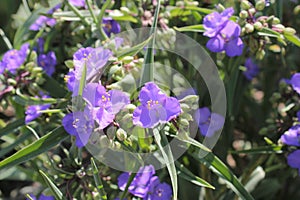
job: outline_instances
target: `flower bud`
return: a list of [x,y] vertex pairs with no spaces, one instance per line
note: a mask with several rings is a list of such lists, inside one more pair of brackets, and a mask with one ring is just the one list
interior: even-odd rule
[[128,13],[129,15],[130,11],[127,7],[121,7],[120,10],[125,13]]
[[133,113],[136,108],[136,106],[132,104],[128,104],[127,106],[126,104],[126,109],[131,113]]
[[186,119],[180,119],[179,124],[185,127],[188,127],[189,125],[189,121]]
[[295,15],[298,15],[300,12],[300,5],[297,5],[294,9],[293,11]]
[[247,0],[242,0],[241,3],[241,5],[240,5],[243,10],[247,10],[252,7],[251,6],[251,5],[249,1]]
[[256,11],[256,9],[255,8],[251,8],[250,7],[249,12],[252,16],[255,15]]
[[17,84],[16,80],[12,79],[13,78],[8,78],[7,81],[9,84],[10,85],[16,85]]
[[257,52],[256,55],[256,59],[261,60],[263,59],[265,55],[265,51],[263,50],[261,50]]
[[263,27],[262,23],[257,21],[257,22],[254,23],[254,28],[259,31],[259,29],[260,31]]
[[183,1],[180,1],[176,2],[176,7],[183,7],[185,5]]
[[295,29],[290,27],[286,27],[283,31],[284,34],[292,35],[296,34],[296,30]]
[[254,30],[254,26],[251,24],[247,23],[245,26],[245,29],[246,33],[252,33]]
[[116,135],[118,139],[118,140],[122,141],[126,140],[127,136],[127,134],[123,129],[119,128],[116,133]]
[[264,1],[266,0],[260,0],[256,2],[255,7],[258,11],[262,11],[265,7],[266,2]]
[[124,64],[127,64],[133,61],[134,59],[134,57],[132,56],[125,56],[122,60]]
[[243,19],[245,19],[249,16],[247,11],[243,10],[239,13],[239,17]]
[[280,24],[280,19],[276,17],[273,17],[272,25],[273,23],[273,25]]
[[84,170],[82,169],[80,169],[76,171],[77,178],[78,176],[80,179],[84,177],[86,174]]
[[223,5],[221,4],[217,4],[216,7],[219,12],[223,12],[225,9]]
[[273,25],[273,29],[275,29],[275,31],[282,32],[284,31],[285,27],[281,24],[275,24],[277,25]]

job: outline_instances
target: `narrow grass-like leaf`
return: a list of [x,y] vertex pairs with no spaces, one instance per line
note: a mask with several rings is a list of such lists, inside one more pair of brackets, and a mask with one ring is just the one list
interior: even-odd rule
[[34,105],[51,104],[60,102],[63,100],[60,100],[52,98],[41,98],[26,96],[21,93],[19,89],[17,89],[16,92],[17,95],[16,95],[13,97],[12,98],[15,102],[21,105]]
[[224,163],[216,156],[212,153],[207,153],[206,157],[202,157],[196,150],[196,152],[192,152],[191,155],[198,161],[204,164],[218,176],[226,181],[227,185],[241,198],[247,200],[254,200],[254,199],[251,195],[240,182],[238,179]]
[[111,0],[106,0],[102,6],[101,9],[100,14],[98,16],[98,22],[99,22],[98,24],[100,33],[103,38],[101,39],[106,40],[108,39],[108,37],[105,32],[102,26],[102,22],[103,20],[104,14],[109,6],[110,6],[111,2]]
[[163,133],[160,134],[158,130],[154,128],[153,133],[156,143],[158,146],[162,154],[162,155],[167,167],[171,180],[173,192],[173,199],[176,200],[177,200],[178,190],[177,174],[176,169],[174,162],[174,160],[170,146],[168,145],[168,141],[166,135]]
[[30,136],[32,135],[28,132],[27,132],[25,133],[20,136],[10,145],[4,148],[1,148],[0,153],[0,158],[6,154],[8,153],[25,140]]
[[61,200],[63,199],[63,195],[61,191],[58,188],[53,182],[43,171],[39,170],[39,172],[43,178],[47,185],[49,187],[56,199]]
[[213,186],[206,181],[195,175],[185,167],[184,166],[184,165],[176,161],[175,163],[177,170],[177,174],[182,178],[196,185],[201,187],[205,187],[213,189],[216,189]]
[[124,199],[128,191],[128,189],[129,187],[136,175],[136,173],[131,173],[127,182],[125,189],[122,194],[120,199]]
[[299,47],[300,47],[300,41],[299,37],[295,36],[297,35],[284,34],[284,37],[290,42],[294,44]]
[[51,148],[58,144],[62,141],[66,139],[69,135],[65,132],[63,127],[61,126],[60,126],[39,139],[30,144],[9,157],[5,159],[0,162],[0,169],[1,169],[17,165],[33,158],[44,152],[48,151]]
[[0,137],[2,137],[2,136],[10,133],[16,129],[23,126],[24,124],[25,126],[25,118],[20,118],[22,119],[18,119],[10,123],[6,126],[5,127],[0,129]]
[[204,32],[205,30],[203,25],[201,24],[199,25],[194,25],[182,27],[178,28],[179,27],[174,27],[174,29],[180,32]]
[[86,64],[84,64],[82,72],[82,76],[81,76],[79,88],[78,93],[79,96],[82,96],[84,87],[86,83],[86,78],[87,68]]
[[102,200],[106,200],[108,199],[105,191],[104,188],[101,178],[99,176],[99,172],[96,164],[93,158],[91,158],[91,163],[93,171],[93,175],[97,190],[98,191],[100,195],[100,199]]
[[278,153],[282,153],[282,146],[272,145],[274,146],[264,146],[251,149],[245,150],[234,151],[230,151],[230,153],[235,154],[264,154],[269,153],[267,154]]

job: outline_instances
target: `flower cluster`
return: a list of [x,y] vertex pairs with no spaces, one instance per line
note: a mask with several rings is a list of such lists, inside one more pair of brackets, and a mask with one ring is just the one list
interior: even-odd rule
[[204,107],[202,108],[200,108],[195,114],[196,121],[197,121],[199,125],[200,133],[204,136],[210,137],[214,135],[214,133],[222,128],[224,124],[225,120],[223,116],[217,113],[211,113],[209,109],[210,108]]
[[20,67],[25,61],[27,57],[27,54],[29,49],[29,45],[30,44],[26,43],[21,46],[20,50],[13,49],[8,51],[4,54],[1,62],[0,63],[0,72],[1,74],[6,70],[13,74],[16,74],[17,71]]
[[[38,31],[42,28],[46,26],[52,27],[55,26],[56,22],[56,19],[44,16],[39,16],[35,22],[28,28],[33,31]],[[47,13],[48,14],[53,14],[55,11],[61,7],[61,4],[57,4],[57,5],[50,9]]]
[[[135,176],[128,189],[128,191],[132,194],[137,197],[143,198],[145,200],[170,200],[172,196],[172,190],[170,186],[166,183],[161,183],[158,177],[154,176],[155,172],[154,168],[152,165],[148,165],[150,166],[141,167],[138,172]],[[130,176],[130,173],[126,172],[121,174],[118,178],[118,185],[120,190],[124,191],[127,183]]]
[[213,52],[220,52],[225,51],[228,56],[232,57],[241,55],[243,51],[243,46],[244,48],[243,42],[240,37],[241,29],[239,25],[229,19],[234,12],[233,8],[226,8],[222,13],[214,12],[208,15],[204,18],[203,23],[205,30],[204,35],[210,38],[206,45],[209,50]]

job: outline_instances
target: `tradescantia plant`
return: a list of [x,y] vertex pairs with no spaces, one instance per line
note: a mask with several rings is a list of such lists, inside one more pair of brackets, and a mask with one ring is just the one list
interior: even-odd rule
[[[221,5],[215,1],[165,1],[161,0],[131,1],[53,0],[43,1],[22,1],[21,7],[27,12],[24,23],[17,28],[12,44],[5,34],[1,34],[9,50],[4,52],[0,64],[1,97],[0,164],[0,197],[26,199],[144,199],[148,200],[191,199],[262,199],[278,197],[297,198],[299,194],[279,186],[285,183],[296,182],[297,172],[291,168],[300,169],[299,154],[299,92],[300,78],[296,51],[300,46],[300,40],[295,29],[286,25],[297,27],[299,21],[285,18],[285,7],[293,7],[295,16],[299,15],[299,6],[296,1],[229,1]],[[17,184],[7,192],[2,188],[13,179]]]

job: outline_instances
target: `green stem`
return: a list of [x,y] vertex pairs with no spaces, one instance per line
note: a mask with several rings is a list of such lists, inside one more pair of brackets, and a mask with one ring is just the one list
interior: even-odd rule
[[103,40],[107,40],[108,38],[108,37],[105,32],[102,26],[102,23],[105,11],[110,4],[111,4],[111,0],[107,0],[103,5],[101,9],[100,13],[98,17],[98,23],[99,29],[101,36],[105,39]]
[[100,195],[100,199],[102,200],[106,200],[108,199],[107,196],[106,191],[105,193],[104,187],[102,181],[100,176],[99,178],[99,171],[95,162],[93,158],[91,158],[91,162],[93,170],[93,175],[97,190],[98,191]]
[[96,16],[95,17],[95,13],[94,13],[91,5],[90,0],[85,0],[86,3],[88,7],[88,9],[93,19],[95,24],[98,24],[98,20]]
[[82,16],[80,12],[76,7],[69,3],[69,1],[66,1],[66,3],[71,10],[80,18],[84,25],[89,26],[89,24],[86,20],[84,16]]
[[2,29],[0,27],[0,35],[8,48],[9,49],[13,49],[13,47],[10,41],[7,37]]

